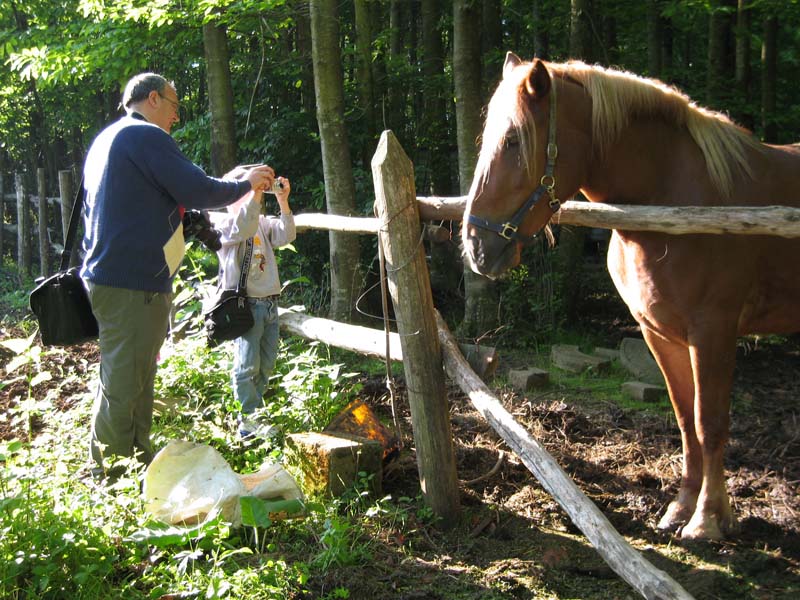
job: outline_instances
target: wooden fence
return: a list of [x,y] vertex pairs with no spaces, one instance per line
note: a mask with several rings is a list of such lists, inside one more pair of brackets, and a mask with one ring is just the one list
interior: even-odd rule
[[379,249],[385,256],[387,277],[397,322],[397,334],[384,332],[290,312],[279,309],[281,327],[293,334],[362,353],[403,361],[421,486],[426,502],[445,523],[453,523],[458,507],[458,489],[442,366],[494,429],[518,455],[531,472],[562,507],[594,546],[609,566],[645,598],[689,600],[691,596],[667,574],[653,566],[624,540],[597,507],[588,499],[544,448],[524,430],[472,370],[432,303],[429,278],[421,241],[422,227],[420,219],[458,219],[463,211],[463,199],[415,199],[413,167],[392,133],[384,131],[372,163],[377,218],[352,218],[328,215],[295,215],[296,229],[332,229],[338,231],[379,235]]
[[[11,178],[0,173],[0,248],[0,258],[4,255],[7,247],[11,247],[16,257],[16,262],[20,273],[33,274],[34,258],[38,268],[38,275],[47,276],[53,273],[54,258],[61,254],[72,207],[74,186],[72,170],[59,171],[58,178],[59,197],[48,197],[46,191],[48,187],[45,175],[45,169],[39,167],[36,174],[36,193],[29,189],[25,182],[26,178],[21,172],[13,175],[14,193],[2,193],[5,188],[5,182]],[[77,248],[73,248],[70,265],[76,265],[78,258]],[[45,202],[40,202],[40,198],[45,198]]]

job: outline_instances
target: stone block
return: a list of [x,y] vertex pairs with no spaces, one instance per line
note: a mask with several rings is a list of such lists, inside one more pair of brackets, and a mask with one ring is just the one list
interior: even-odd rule
[[485,346],[463,343],[459,343],[459,349],[469,364],[472,369],[482,381],[487,381],[491,380],[496,371],[499,361],[496,349],[491,346]]
[[551,350],[551,361],[558,368],[575,373],[579,373],[589,370],[601,373],[608,371],[611,361],[609,358],[589,355],[579,351],[577,346],[565,345],[554,345]]
[[635,400],[643,402],[654,403],[666,398],[667,396],[667,391],[665,387],[637,381],[623,382],[622,389],[622,393],[626,396]]
[[523,394],[534,389],[545,387],[549,384],[549,372],[545,370],[537,368],[531,368],[519,370],[510,370],[508,375],[510,384],[513,389]]
[[660,369],[652,356],[648,347],[643,339],[635,338],[624,338],[620,345],[620,361],[623,367],[639,380],[648,383],[661,386],[665,385],[664,379]]
[[619,360],[620,356],[619,350],[608,348],[599,347],[594,349],[593,353],[594,355],[610,359],[611,360]]
[[324,433],[308,432],[288,435],[286,440],[285,463],[288,469],[295,475],[305,494],[312,496],[318,495],[339,496],[357,481],[359,471],[373,476],[371,480],[371,491],[376,494],[381,494],[383,447],[380,442],[344,433]]

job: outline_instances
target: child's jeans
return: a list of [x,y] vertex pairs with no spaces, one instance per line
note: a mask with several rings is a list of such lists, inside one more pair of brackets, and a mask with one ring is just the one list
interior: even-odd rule
[[277,295],[267,298],[249,298],[249,302],[253,313],[254,325],[248,332],[235,340],[234,345],[233,389],[235,399],[240,402],[242,415],[248,415],[263,407],[263,395],[276,361],[279,343],[279,327],[277,307]]

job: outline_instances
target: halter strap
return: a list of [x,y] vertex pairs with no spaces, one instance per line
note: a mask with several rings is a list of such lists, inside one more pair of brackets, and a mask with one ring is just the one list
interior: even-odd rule
[[546,154],[547,159],[545,172],[541,178],[539,184],[526,201],[516,212],[509,221],[502,224],[493,223],[483,218],[472,215],[468,216],[468,223],[494,232],[506,240],[519,242],[525,244],[531,242],[537,237],[538,233],[531,236],[521,234],[517,231],[528,211],[532,209],[545,193],[549,196],[548,204],[553,214],[559,210],[561,205],[555,194],[555,179],[554,175],[555,163],[558,153],[556,141],[556,96],[555,83],[552,84],[550,94],[550,111],[548,127],[548,142]]

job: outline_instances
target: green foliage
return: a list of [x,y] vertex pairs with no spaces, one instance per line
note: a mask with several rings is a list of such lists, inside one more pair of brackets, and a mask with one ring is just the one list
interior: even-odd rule
[[[377,500],[368,495],[369,479],[365,477],[344,498],[331,502],[266,501],[242,498],[244,526],[235,530],[218,518],[192,527],[174,527],[156,523],[146,514],[139,489],[143,469],[133,460],[120,461],[128,473],[111,486],[94,483],[86,464],[86,442],[91,405],[88,391],[66,411],[53,410],[52,402],[59,389],[44,394],[42,384],[52,385],[42,374],[43,359],[64,351],[38,347],[34,337],[3,341],[5,350],[14,354],[4,373],[3,387],[22,377],[29,391],[10,408],[10,418],[37,419],[37,435],[0,443],[0,598],[156,598],[171,594],[217,598],[253,598],[280,599],[308,593],[310,581],[342,566],[367,566],[373,559],[365,528],[386,522],[398,527],[416,511],[414,503],[394,505],[389,497]],[[236,439],[229,376],[230,348],[224,345],[210,352],[199,338],[191,337],[164,346],[157,378],[157,398],[182,398],[172,409],[158,406],[153,435],[157,447],[179,437],[215,445],[238,473],[255,470],[267,460],[280,460],[280,453],[270,452],[268,446],[243,447]],[[319,428],[346,402],[353,387],[339,365],[328,365],[321,347],[290,340],[282,347],[270,416],[288,433],[292,427]],[[291,514],[303,509],[303,519],[276,522],[270,515],[283,511]],[[338,597],[348,597],[347,588],[338,587]]]

